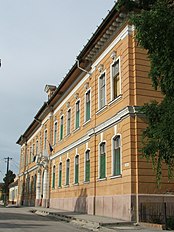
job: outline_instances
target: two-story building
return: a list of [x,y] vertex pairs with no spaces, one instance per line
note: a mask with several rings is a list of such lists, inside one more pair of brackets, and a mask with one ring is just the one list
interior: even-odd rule
[[101,215],[128,220],[133,220],[141,214],[140,204],[145,201],[173,201],[173,194],[168,194],[174,190],[174,185],[167,181],[167,171],[163,178],[161,188],[157,188],[155,175],[152,169],[152,165],[142,158],[140,153],[141,143],[141,134],[145,126],[143,115],[138,112],[138,107],[154,99],[160,101],[161,97],[160,93],[153,90],[148,74],[150,66],[146,51],[139,47],[135,39],[135,27],[129,23],[127,15],[122,9],[119,13],[114,6],[77,57],[77,61],[72,67],[59,86],[46,85],[45,90],[48,95],[48,99],[39,110],[30,125],[17,141],[21,146],[18,201],[24,205],[36,205],[86,213],[90,214]]

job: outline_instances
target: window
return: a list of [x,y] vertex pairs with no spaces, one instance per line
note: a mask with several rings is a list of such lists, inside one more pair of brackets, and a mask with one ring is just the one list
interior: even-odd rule
[[31,162],[35,162],[35,157],[36,159],[35,152],[35,144],[33,144],[32,155],[32,157]]
[[118,98],[117,97],[120,95],[121,91],[120,86],[120,82],[119,67],[119,59],[113,63],[112,68],[112,99]]
[[106,177],[106,156],[105,149],[106,145],[104,141],[103,143],[100,144],[100,174],[99,178],[101,179]]
[[113,140],[113,175],[116,176],[121,174],[121,162],[120,157],[121,159],[120,152],[120,136],[116,136]]
[[75,158],[75,183],[76,185],[79,181],[79,155],[76,155]]
[[29,163],[33,162],[32,161],[32,147],[30,147],[30,152]]
[[69,185],[70,171],[70,162],[69,158],[66,162],[66,185]]
[[105,73],[101,75],[99,79],[99,108],[100,108],[104,107],[106,102],[105,101]]
[[60,163],[59,166],[59,180],[58,187],[61,187],[62,185],[62,163]]
[[54,124],[54,146],[56,144],[57,140],[57,127],[58,125],[56,121]]
[[67,135],[71,134],[70,133],[71,119],[71,109],[69,109],[67,113]]
[[55,164],[53,167],[52,180],[52,188],[55,188]]
[[36,155],[38,155],[39,154],[38,149],[39,151],[38,143],[38,139],[36,142]]
[[36,193],[36,185],[37,177],[35,173],[34,178],[34,193]]
[[63,126],[64,120],[62,115],[60,125],[60,140],[64,139],[63,138]]
[[90,104],[91,106],[90,99],[90,89],[86,94],[86,121],[90,120],[90,113],[91,109],[89,108],[91,107]]
[[44,135],[44,150],[46,150],[47,138],[47,130],[45,130]]
[[79,128],[80,124],[80,101],[77,101],[76,104],[76,116],[75,129]]
[[87,150],[85,154],[85,180],[86,182],[90,181],[90,150]]

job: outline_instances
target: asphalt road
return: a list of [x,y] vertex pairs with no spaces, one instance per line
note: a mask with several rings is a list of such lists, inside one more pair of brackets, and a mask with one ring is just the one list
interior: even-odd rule
[[51,218],[45,217],[31,213],[28,208],[8,208],[0,207],[0,232],[34,232],[32,231],[39,232],[71,232],[79,232],[88,231],[84,229],[76,227],[77,226],[68,223],[54,220]]

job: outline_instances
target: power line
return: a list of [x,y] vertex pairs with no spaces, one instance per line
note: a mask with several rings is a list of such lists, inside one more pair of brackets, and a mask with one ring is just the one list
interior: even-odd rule
[[9,169],[10,160],[12,160],[12,158],[8,157],[6,158],[4,158],[6,163],[7,163],[7,169],[6,173],[8,173]]

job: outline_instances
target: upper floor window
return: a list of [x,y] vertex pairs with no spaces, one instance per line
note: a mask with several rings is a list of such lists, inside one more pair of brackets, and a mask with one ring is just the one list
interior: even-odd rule
[[32,161],[33,153],[32,154],[33,150],[31,145],[30,150],[29,163],[33,162]]
[[60,140],[64,139],[63,138],[63,128],[64,124],[63,126],[64,120],[63,116],[61,116],[60,125]]
[[70,133],[71,121],[71,109],[69,109],[67,113],[67,135],[71,134]]
[[75,158],[75,183],[76,185],[79,181],[79,155],[76,155]]
[[103,141],[100,145],[100,158],[99,156],[100,160],[100,171],[99,169],[100,173],[99,178],[101,179],[106,177],[106,143],[104,142]]
[[119,64],[119,59],[115,61],[112,65],[112,81],[111,79],[112,83],[112,100],[118,97],[121,93],[121,86],[120,79]]
[[76,109],[75,122],[75,129],[79,128],[80,124],[80,103],[79,99],[76,103]]
[[47,146],[46,147],[47,141],[47,130],[45,130],[44,135],[44,150],[45,150]]
[[106,92],[105,77],[105,73],[104,73],[100,76],[99,81],[99,109],[105,106],[106,102],[106,98],[105,96]]
[[87,150],[85,153],[85,180],[86,182],[90,181],[90,150]]
[[116,176],[121,174],[121,160],[120,149],[121,151],[120,146],[121,148],[120,141],[120,136],[116,136],[113,140],[113,176]]
[[90,90],[88,90],[86,94],[86,110],[85,114],[86,118],[85,116],[86,121],[90,120],[90,115],[91,117],[90,113],[91,115],[91,97]]
[[39,150],[38,139],[36,142],[36,155],[40,154],[39,153]]
[[56,144],[57,140],[57,129],[58,125],[56,121],[54,124],[54,144]]

